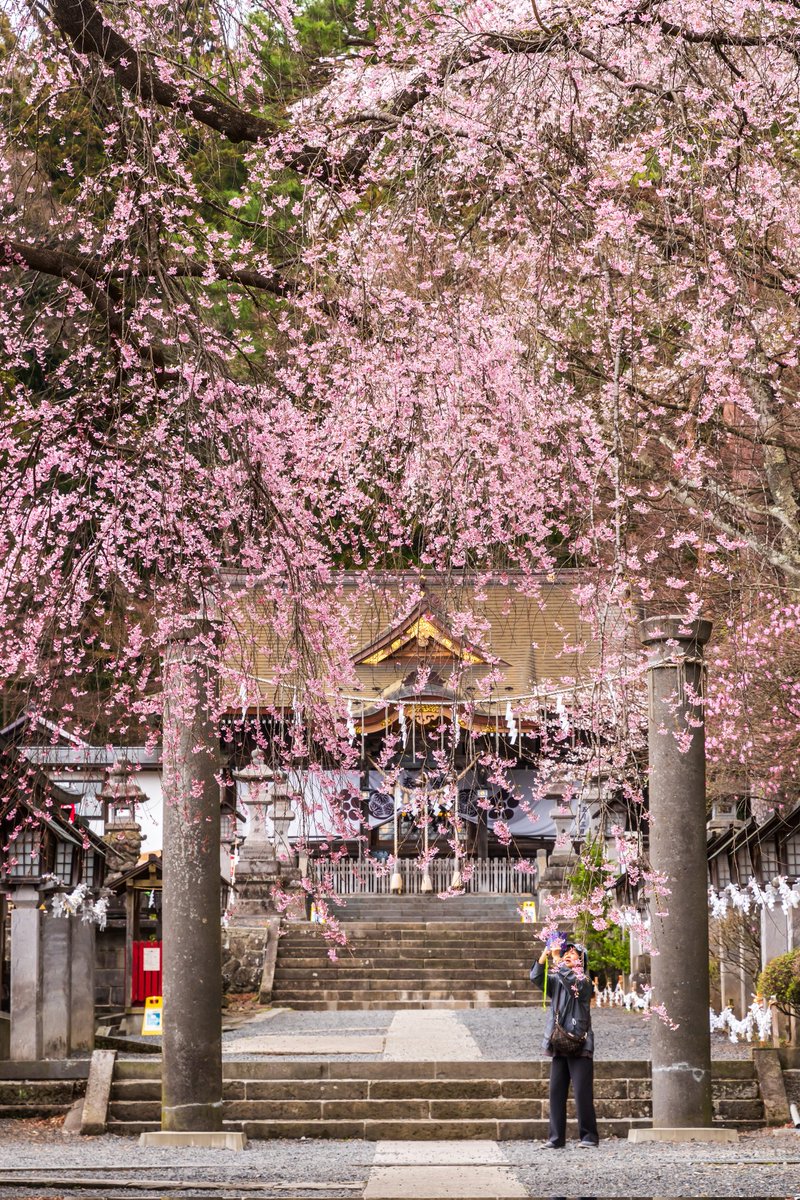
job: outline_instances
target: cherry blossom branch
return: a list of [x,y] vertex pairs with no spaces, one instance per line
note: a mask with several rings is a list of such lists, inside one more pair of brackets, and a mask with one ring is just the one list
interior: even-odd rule
[[277,125],[264,117],[245,111],[206,92],[193,95],[162,79],[148,64],[145,57],[140,53],[108,23],[91,0],[52,0],[50,11],[55,24],[81,54],[97,56],[109,67],[122,87],[145,100],[152,100],[164,107],[189,113],[198,121],[224,135],[232,142],[262,142],[273,138],[278,131]]
[[61,279],[80,290],[104,322],[110,335],[120,341],[126,341],[134,348],[141,359],[152,367],[163,381],[177,377],[166,371],[167,361],[165,351],[155,343],[144,347],[126,324],[125,316],[115,304],[116,297],[99,285],[98,280],[101,276],[94,264],[84,262],[60,251],[5,240],[0,243],[0,265],[23,265],[33,271]]

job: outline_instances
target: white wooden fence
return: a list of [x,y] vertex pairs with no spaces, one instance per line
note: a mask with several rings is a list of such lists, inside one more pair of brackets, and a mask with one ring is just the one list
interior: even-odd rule
[[[403,877],[403,894],[420,894],[423,874],[418,861],[411,859],[399,859],[396,866],[391,859],[384,863],[345,859],[337,863],[312,862],[309,866],[314,876],[339,895],[372,894],[389,894],[391,877],[396,868]],[[516,862],[505,859],[461,859],[459,866],[464,879],[463,890],[468,893],[529,894],[533,892],[535,876],[528,870],[519,870]],[[450,888],[456,866],[456,859],[436,857],[430,862],[428,872],[435,894]]]

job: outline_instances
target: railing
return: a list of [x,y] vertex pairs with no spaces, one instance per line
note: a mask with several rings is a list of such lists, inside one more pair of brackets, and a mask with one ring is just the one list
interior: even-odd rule
[[[412,859],[403,859],[382,863],[346,859],[336,863],[311,862],[310,868],[315,878],[338,895],[369,894],[374,895],[389,894],[392,875],[398,870],[403,880],[403,894],[418,894],[422,892],[423,873],[418,862]],[[516,862],[505,859],[462,859],[459,864],[465,893],[492,893],[525,895],[533,893],[535,877],[529,870],[519,870]],[[456,859],[436,857],[429,863],[428,872],[434,893],[441,893],[451,887],[456,865]]]

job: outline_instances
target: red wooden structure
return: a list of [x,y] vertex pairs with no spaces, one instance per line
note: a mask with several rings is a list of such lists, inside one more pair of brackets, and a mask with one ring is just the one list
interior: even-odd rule
[[[132,946],[132,962],[131,1001],[132,1005],[143,1005],[148,996],[162,996],[162,943],[153,941],[133,941]],[[152,959],[154,950],[158,950],[158,970],[145,970],[146,957]]]

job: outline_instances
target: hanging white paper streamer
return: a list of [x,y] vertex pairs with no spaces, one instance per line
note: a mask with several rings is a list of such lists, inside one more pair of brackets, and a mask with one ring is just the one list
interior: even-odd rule
[[518,733],[518,727],[514,717],[511,701],[507,701],[505,714],[510,744],[515,745],[517,741]]
[[797,886],[790,886],[785,876],[776,877],[775,883],[769,882],[762,888],[754,878],[750,878],[746,887],[742,889],[732,882],[718,892],[713,887],[709,887],[709,905],[712,917],[718,919],[725,916],[729,908],[748,914],[756,906],[773,910],[779,901],[784,914],[800,905],[800,891]]
[[729,1039],[734,1044],[743,1038],[752,1043],[755,1034],[760,1042],[764,1042],[772,1038],[772,1006],[769,1002],[755,1000],[743,1019],[737,1019],[731,1007],[727,1006],[718,1015],[710,1008],[710,1027],[712,1031],[728,1029]]
[[555,707],[561,729],[565,734],[569,733],[570,727],[569,718],[564,703],[563,694],[557,693],[555,701]]
[[[728,1006],[718,1014],[709,1008],[710,1032],[727,1029],[730,1041],[735,1043],[742,1039],[752,1042],[755,1035],[759,1041],[764,1042],[772,1037],[772,1006],[770,1002],[755,1000],[746,1015],[742,1020],[735,1017],[732,1009]],[[638,991],[625,992],[619,981],[613,990],[609,985],[602,990],[595,984],[595,1001],[598,1007],[623,1007],[629,1011],[647,1011],[651,1008],[652,994],[650,987],[645,987],[640,994]]]

